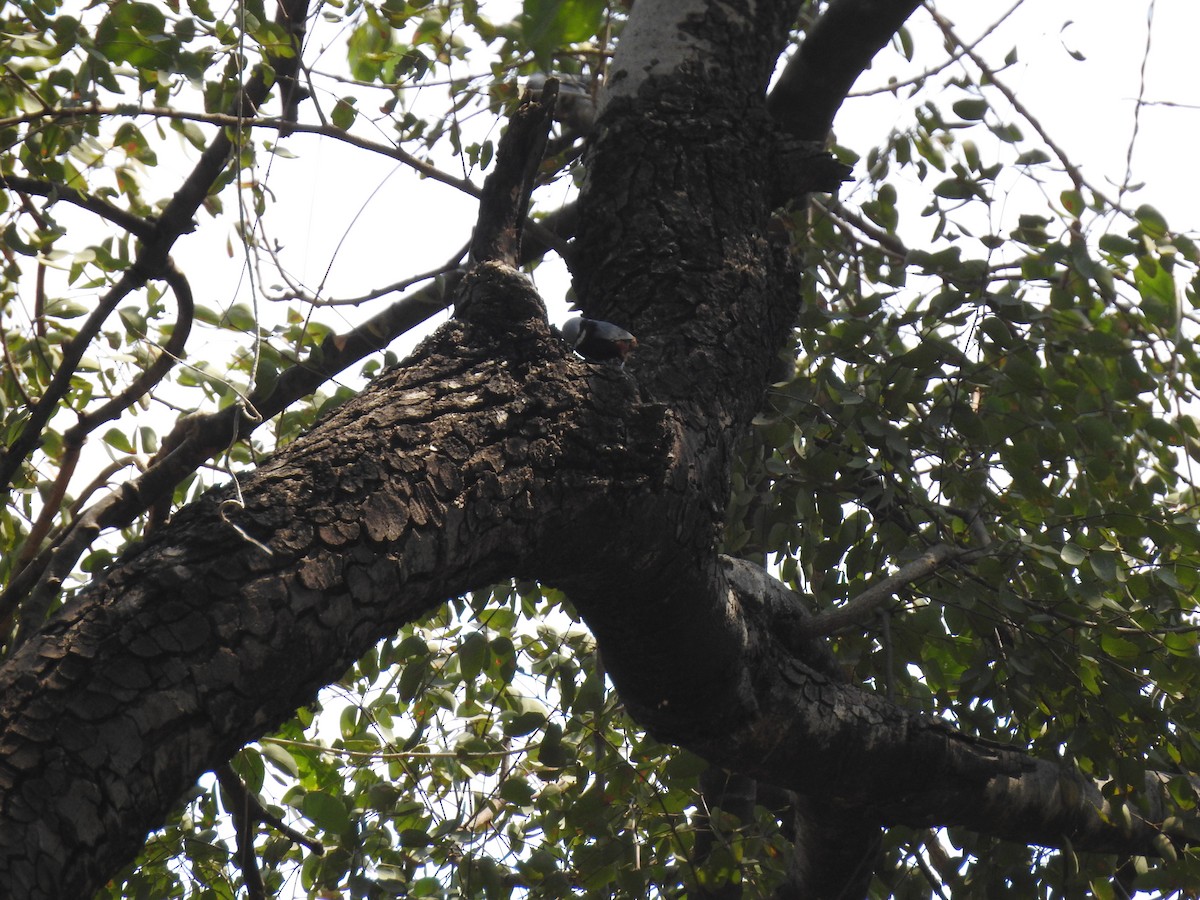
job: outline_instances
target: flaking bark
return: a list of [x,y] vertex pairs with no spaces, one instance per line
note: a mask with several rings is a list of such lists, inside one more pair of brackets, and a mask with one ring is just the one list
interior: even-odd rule
[[524,279],[502,266],[486,266],[466,281],[475,299],[471,321],[449,323],[402,367],[392,371],[242,481],[243,509],[231,503],[231,490],[217,490],[185,509],[161,533],[135,548],[0,668],[0,868],[8,895],[24,898],[86,896],[133,853],[195,778],[307,703],[376,641],[451,597],[537,567],[544,543],[554,544],[572,525],[622,508],[655,477],[665,435],[646,415],[628,423],[628,381],[617,372],[592,372],[549,332],[540,302]]

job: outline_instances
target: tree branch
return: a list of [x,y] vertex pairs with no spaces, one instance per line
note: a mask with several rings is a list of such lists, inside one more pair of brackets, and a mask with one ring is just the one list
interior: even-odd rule
[[499,146],[494,170],[486,179],[480,199],[480,207],[469,257],[471,265],[492,260],[516,267],[520,257],[521,234],[551,125],[554,106],[558,95],[558,81],[550,78],[536,98],[528,92],[512,117]]
[[[97,502],[59,535],[53,546],[41,552],[33,562],[24,566],[0,594],[0,622],[10,615],[53,565],[58,586],[104,529],[128,527],[140,514],[161,506],[178,484],[208,459],[228,448],[234,440],[245,440],[261,425],[368,355],[386,349],[395,339],[448,308],[451,295],[466,270],[457,269],[400,299],[348,332],[327,336],[308,358],[283,371],[268,391],[255,391],[247,404],[259,414],[255,417],[244,416],[236,405],[212,414],[183,417],[161,444],[160,450],[146,470]],[[546,217],[539,230],[571,235],[578,218],[577,208],[571,203]],[[522,265],[539,258],[550,248],[533,233],[523,244]],[[152,518],[159,522],[166,517],[166,509]],[[525,226],[528,231],[534,223],[527,220]]]
[[[246,129],[263,128],[283,134],[301,133],[318,135],[340,141],[354,147],[394,159],[408,166],[424,176],[457,189],[470,196],[479,197],[482,190],[467,179],[454,176],[408,152],[398,145],[379,143],[353,134],[330,124],[311,124],[292,122],[285,118],[257,116],[254,107],[247,106],[241,114],[234,112],[218,113],[192,112],[166,107],[90,104],[85,106],[46,110],[0,119],[0,128],[45,119],[60,120],[64,119],[127,116],[132,118],[143,115],[155,118],[197,122],[240,131]],[[193,173],[200,183],[207,177],[212,177],[212,166],[220,150],[219,146],[209,160],[202,156]],[[222,132],[206,152],[218,143],[231,146],[230,139]],[[188,189],[187,198],[194,198],[194,190]],[[173,214],[172,222],[183,221]]]
[[937,12],[926,0],[921,0],[948,42],[958,47],[987,77],[1013,107],[1016,112],[1031,125],[1045,144],[1058,159],[1077,190],[1081,191],[1086,187],[1107,206],[1118,208],[1105,195],[1085,180],[1080,169],[1072,162],[1064,150],[1055,142],[1041,123],[1007,85],[998,77],[998,73],[988,65],[975,49],[973,45],[969,45],[958,36],[949,20]]
[[235,859],[242,873],[248,900],[265,900],[266,894],[254,846],[254,836],[256,821],[255,808],[257,801],[252,801],[251,795],[237,774],[228,763],[216,768],[214,773],[225,796],[227,807],[235,825],[236,852]]
[[86,436],[102,424],[117,418],[162,380],[178,362],[182,356],[193,323],[194,309],[194,298],[187,278],[177,268],[169,258],[161,276],[171,288],[177,303],[177,316],[170,336],[152,363],[144,369],[121,391],[97,409],[81,415],[78,422],[64,433],[64,441],[67,445],[82,444]]
[[[785,594],[764,571],[746,562],[724,559],[731,614],[739,619],[748,638],[743,658],[747,671],[726,673],[733,683],[746,685],[746,696],[729,698],[730,706],[745,711],[742,726],[721,714],[719,697],[709,694],[701,701],[710,719],[720,723],[709,737],[691,741],[688,747],[708,760],[787,789],[852,809],[871,810],[879,824],[958,825],[1006,839],[1095,852],[1122,852],[1159,856],[1172,853],[1171,840],[1188,846],[1197,839],[1197,825],[1190,812],[1178,806],[1166,788],[1166,776],[1148,775],[1144,788],[1121,807],[1069,763],[1031,758],[1025,751],[960,734],[942,721],[905,710],[876,694],[843,683],[808,664],[803,645],[794,639],[806,614],[794,604],[780,603]],[[638,703],[639,720],[653,731],[678,716]],[[785,682],[791,690],[766,693],[750,685]]]
[[796,634],[801,640],[829,636],[849,628],[861,626],[875,618],[879,610],[892,601],[897,593],[913,583],[930,575],[946,564],[977,558],[984,551],[959,547],[949,544],[937,544],[921,553],[917,558],[902,566],[892,575],[875,580],[870,586],[844,604],[808,619],[797,628]]
[[[631,473],[655,458],[664,441],[660,428],[643,439],[649,420],[631,430],[629,405],[603,401],[615,391],[628,391],[626,378],[614,370],[589,376],[531,305],[526,279],[492,263],[466,276],[467,287],[480,292],[485,281],[500,308],[525,310],[504,332],[454,319],[421,345],[408,367],[391,371],[241,481],[242,507],[224,510],[228,490],[210,493],[153,535],[0,666],[0,864],[13,891],[24,896],[89,896],[98,879],[130,856],[200,770],[211,768],[301,706],[380,638],[453,596],[509,576],[515,558],[535,559],[541,547],[551,548],[583,509],[639,488]],[[575,480],[571,510],[558,494],[529,488],[561,479]],[[601,451],[586,436],[599,426],[602,434],[628,433],[630,438]],[[73,735],[69,749],[40,754],[66,733]],[[305,660],[302,676],[282,678],[300,656]],[[52,730],[36,725],[55,708]]]
[[64,345],[60,363],[45,391],[31,408],[25,423],[18,435],[7,448],[0,449],[0,490],[6,490],[25,459],[41,442],[42,432],[70,387],[71,380],[88,346],[110,314],[122,300],[145,283],[148,275],[136,264],[125,271],[121,277],[104,295],[73,338]]
[[831,0],[790,61],[768,98],[768,110],[784,130],[803,140],[825,141],[837,112],[855,81],[920,4],[922,0]]
[[44,197],[51,203],[66,202],[98,215],[143,240],[148,240],[154,235],[155,223],[135,215],[101,198],[90,195],[62,183],[45,181],[21,176],[0,174],[0,186],[19,192]]

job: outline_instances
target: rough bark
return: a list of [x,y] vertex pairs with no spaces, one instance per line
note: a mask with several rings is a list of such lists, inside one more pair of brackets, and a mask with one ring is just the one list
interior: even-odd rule
[[759,404],[769,366],[796,314],[795,275],[769,237],[769,166],[777,130],[766,110],[764,89],[799,3],[691,3],[639,0],[613,68],[614,89],[594,132],[576,247],[576,286],[585,314],[616,322],[637,334],[642,347],[625,369],[579,362],[555,336],[531,287],[509,268],[486,264],[464,280],[459,314],[407,360],[241,482],[242,506],[223,489],[190,506],[71,602],[0,669],[0,883],[20,898],[85,896],[129,856],[197,777],[306,703],[377,640],[457,594],[517,575],[564,588],[596,634],[608,670],[631,713],[656,736],[691,748],[717,765],[799,793],[796,830],[810,851],[792,879],[798,897],[863,892],[865,865],[882,824],[960,824],[1015,840],[1138,853],[1156,852],[1163,809],[1121,822],[1090,783],[1065,765],[971,740],[838,679],[820,644],[804,636],[799,603],[762,571],[715,552],[735,444]]
[[617,370],[588,371],[549,333],[539,300],[522,277],[493,265],[469,279],[471,318],[450,324],[422,346],[404,369],[393,371],[243,481],[244,509],[219,490],[184,510],[161,534],[139,546],[12,657],[0,672],[0,867],[16,897],[82,896],[127,857],[191,782],[312,698],[377,640],[450,597],[514,574],[536,574],[547,533],[557,541],[577,523],[618,516],[660,472],[668,435],[661,415],[638,406],[629,380]]

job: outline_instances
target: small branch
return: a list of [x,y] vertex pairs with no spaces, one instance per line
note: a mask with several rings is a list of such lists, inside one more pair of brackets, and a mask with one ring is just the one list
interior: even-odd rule
[[324,855],[323,843],[302,833],[288,825],[266,808],[255,794],[249,790],[228,762],[213,771],[229,802],[229,811],[234,820],[238,845],[238,863],[243,872],[249,899],[265,898],[266,894],[253,845],[253,833],[257,824],[262,823],[274,828],[289,840],[319,855]]
[[21,382],[18,371],[12,358],[8,343],[6,330],[0,329],[0,346],[6,370],[9,374],[10,382],[19,395],[26,406],[31,405],[32,401]]
[[916,559],[902,566],[895,574],[876,580],[872,585],[840,607],[825,612],[809,619],[799,625],[799,633],[807,639],[828,636],[853,626],[859,626],[871,620],[898,592],[914,582],[932,574],[945,564],[979,556],[983,552],[976,549],[966,549],[949,544],[938,544],[928,549]]
[[[49,513],[40,517],[25,542],[23,551],[15,567],[16,573],[0,596],[0,645],[4,645],[11,632],[11,624],[18,605],[40,579],[52,560],[54,552],[62,541],[71,531],[71,526],[60,530],[49,545],[37,552],[37,547],[45,536],[41,523],[44,518],[47,528],[52,525],[56,509],[51,509]],[[107,466],[90,482],[75,500],[62,518],[67,521],[75,520],[87,500],[106,483],[110,477],[118,471],[136,463],[136,459],[127,456],[114,461]],[[69,468],[65,461],[59,468]],[[20,560],[27,560],[23,565]]]
[[1078,167],[1071,162],[1064,149],[1057,144],[1038,120],[1009,87],[998,78],[996,73],[977,52],[957,35],[949,21],[937,12],[927,0],[923,0],[923,4],[948,41],[961,48],[964,52],[1006,99],[1017,113],[1034,129],[1045,144],[1058,159],[1077,190],[1082,191],[1085,187],[1107,206],[1117,208],[1104,194],[1086,181]]
[[315,307],[357,306],[390,294],[404,290],[417,283],[456,271],[469,251],[469,243],[459,250],[444,264],[427,272],[412,276],[382,288],[378,288],[356,297],[323,299],[309,294],[285,274],[282,276],[289,282],[289,291],[269,298],[275,302],[296,300]]
[[[79,417],[79,421],[63,434],[64,454],[51,494],[47,497],[40,516],[31,529],[16,563],[17,578],[13,584],[24,583],[25,569],[34,558],[60,509],[69,482],[79,458],[80,451],[88,435],[103,423],[116,418],[161,381],[181,356],[188,337],[193,319],[194,303],[191,290],[186,278],[169,262],[169,267],[164,277],[171,286],[178,302],[178,316],[170,338],[154,362],[140,373],[124,390],[97,409]],[[42,570],[36,569],[29,574],[41,578]],[[0,613],[8,613],[7,604],[0,604]],[[5,593],[4,600],[21,595]]]
[[155,224],[118,207],[101,198],[89,195],[65,184],[20,176],[0,174],[0,186],[14,191],[46,198],[50,203],[65,202],[96,214],[143,240],[149,240],[154,234]]
[[178,314],[170,337],[153,363],[142,371],[126,388],[95,410],[80,416],[79,421],[63,434],[64,442],[69,446],[82,444],[88,434],[104,423],[115,419],[162,380],[181,358],[193,323],[194,309],[193,294],[186,278],[169,259],[162,276],[172,289],[178,303]]
[[940,64],[902,81],[890,81],[888,84],[860,91],[850,91],[848,98],[864,97],[887,93],[894,93],[904,87],[921,84],[928,79],[950,67],[964,55],[967,49],[977,47],[985,40],[1018,9],[1024,4],[1025,0],[1016,0],[1013,5],[990,24],[970,45],[956,49]]
[[[481,197],[481,189],[468,180],[451,175],[395,145],[374,142],[342,130],[332,125],[295,123],[279,117],[257,117],[250,109],[244,114],[189,112],[170,108],[126,105],[107,106],[90,105],[32,113],[0,119],[0,128],[46,119],[60,119],[126,116],[132,118],[143,115],[155,118],[197,122],[231,129],[264,128],[284,134],[299,133],[320,135],[397,160],[429,178],[457,189],[476,198]],[[214,144],[221,142],[229,146],[229,139],[222,133]],[[196,166],[198,172],[204,163],[204,157]]]
[[[193,216],[228,163],[234,146],[228,134],[222,130],[203,152],[197,164],[168,204],[150,236],[145,239],[136,259],[101,300],[74,338],[64,346],[62,360],[45,392],[33,407],[21,432],[0,456],[0,487],[6,489],[17,471],[41,440],[43,429],[57,410],[85,351],[117,304],[125,297],[142,287],[150,278],[161,277],[169,270],[169,253],[175,241],[194,227]],[[269,89],[263,67],[259,67],[244,87],[234,106],[233,122],[239,127],[267,97]],[[280,4],[277,21],[292,31],[294,37],[302,35],[308,0],[287,0]],[[47,111],[43,117],[60,118],[96,115],[97,106]],[[268,58],[267,62],[273,66],[278,60]],[[26,120],[23,115],[12,120]]]
[[823,211],[851,225],[875,242],[881,250],[899,261],[907,261],[908,249],[898,237],[878,227],[847,207],[834,197],[827,198],[810,198],[810,202],[819,210]]
[[248,900],[265,900],[266,894],[254,847],[255,817],[250,793],[229,764],[225,764],[213,771],[225,794],[230,814],[234,821],[237,846],[235,858],[242,872]]
[[[56,478],[50,493],[45,499],[41,510],[14,561],[13,571],[19,575],[36,557],[43,541],[51,529],[56,517],[60,514],[63,501],[70,481],[74,473],[80,454],[80,444],[65,446]],[[6,612],[0,608],[0,613]]]
[[73,338],[64,345],[61,362],[45,391],[29,411],[29,415],[19,435],[0,455],[0,489],[7,489],[14,475],[26,458],[40,443],[43,429],[57,410],[58,405],[69,389],[71,380],[88,346],[110,314],[122,300],[144,284],[146,277],[135,264],[128,269],[100,300],[96,307]]

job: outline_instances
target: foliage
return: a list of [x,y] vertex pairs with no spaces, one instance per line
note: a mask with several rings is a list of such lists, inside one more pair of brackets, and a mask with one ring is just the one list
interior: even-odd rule
[[[1140,787],[1145,770],[1200,772],[1195,599],[1200,570],[1195,466],[1200,465],[1200,426],[1192,411],[1200,363],[1193,345],[1200,248],[1124,185],[1113,197],[1083,178],[982,59],[968,52],[958,66],[915,79],[905,90],[913,121],[878,148],[837,148],[859,177],[848,198],[778,215],[810,277],[787,376],[774,385],[735,473],[725,550],[769,563],[818,610],[840,604],[933,545],[951,542],[975,553],[916,585],[869,627],[836,635],[835,653],[850,677],[980,736],[1070,758],[1117,799]],[[7,6],[0,41],[0,131],[5,280],[0,289],[0,436],[9,448],[30,428],[30,410],[63,372],[69,381],[0,512],[0,585],[37,560],[91,501],[160,452],[159,426],[183,411],[246,407],[300,360],[320,360],[336,328],[273,247],[271,167],[288,156],[286,132],[303,128],[408,162],[451,185],[450,169],[474,176],[491,160],[490,124],[517,95],[518,76],[559,70],[595,79],[624,18],[623,4],[529,2],[489,19],[489,3],[332,2],[321,7],[301,55],[308,91],[298,125],[273,120],[254,130],[226,117],[256,65],[268,81],[295,52],[272,10],[253,0],[219,11],[203,0],[76,5],[20,0]],[[233,768],[274,814],[325,847],[320,855],[264,825],[254,843],[267,889],[299,896],[658,896],[733,879],[762,894],[787,870],[786,828],[763,806],[754,822],[720,821],[718,850],[696,860],[699,761],[640,734],[607,687],[593,645],[560,595],[520,582],[460,600],[374,649],[312,708],[236,757]],[[94,334],[87,331],[96,300],[120,283],[144,238],[117,211],[151,224],[169,207],[173,180],[222,129],[236,142],[236,162],[205,197],[199,228],[228,227],[244,257],[282,283],[291,301],[278,317],[259,308],[261,286],[221,308],[202,298],[188,316],[179,293],[150,283],[127,296]],[[1009,845],[965,833],[890,831],[876,896],[1112,896],[1119,862]],[[105,896],[231,897],[244,888],[226,796],[207,778]],[[219,463],[230,474],[296,434],[351,389],[333,385],[294,404],[250,440],[229,445]],[[1130,863],[1119,879],[1151,891],[1200,890],[1196,859]],[[104,421],[86,415],[115,398],[190,328],[180,364]],[[148,524],[145,516],[81,559],[81,573],[95,571]],[[183,504],[216,477],[196,472],[174,489]],[[944,53],[903,33],[892,56]],[[1,605],[9,636],[27,610]],[[1171,786],[1186,807],[1195,803],[1183,778]],[[369,359],[363,376],[392,360]]]

